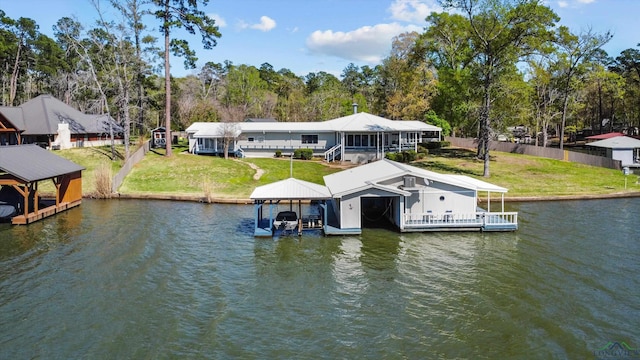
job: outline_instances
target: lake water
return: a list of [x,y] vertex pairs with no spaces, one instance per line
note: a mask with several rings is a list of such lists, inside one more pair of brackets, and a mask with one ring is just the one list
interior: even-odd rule
[[538,358],[593,358],[610,342],[624,342],[633,348],[640,348],[640,233],[638,226],[640,199],[605,200],[509,204],[509,210],[519,211],[520,231],[513,233],[445,233],[401,234],[386,230],[366,230],[358,237],[326,237],[310,235],[270,239],[253,238],[252,207],[159,201],[84,201],[80,207],[28,226],[0,225],[0,359],[53,358],[57,359],[192,358],[233,359],[317,359]]

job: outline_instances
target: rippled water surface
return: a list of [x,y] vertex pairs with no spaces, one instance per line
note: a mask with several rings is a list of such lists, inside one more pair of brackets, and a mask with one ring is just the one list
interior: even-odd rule
[[252,207],[154,201],[84,201],[80,207],[25,228],[0,224],[0,359],[57,358],[61,359],[170,358],[294,358],[301,359],[412,358],[595,358],[593,352],[616,340],[639,348],[640,280],[640,233],[638,229],[639,199],[511,204],[520,214],[520,231],[513,233],[444,233],[402,234],[385,230],[367,230],[359,237],[326,237],[310,235],[270,239],[255,239],[252,235]]

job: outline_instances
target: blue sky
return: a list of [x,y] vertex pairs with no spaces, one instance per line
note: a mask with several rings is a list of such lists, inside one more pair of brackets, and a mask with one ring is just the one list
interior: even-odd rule
[[[246,64],[258,67],[266,61],[276,69],[287,68],[299,75],[323,71],[339,76],[348,64],[375,66],[388,55],[393,37],[407,31],[422,31],[426,24],[424,18],[432,11],[441,11],[435,0],[211,0],[204,11],[217,20],[222,36],[218,41],[218,45],[211,50],[201,49],[199,36],[185,36],[197,53],[200,65],[207,61],[223,63],[226,59],[237,65]],[[546,0],[547,4],[561,17],[560,24],[567,26],[575,32],[591,28],[597,32],[612,31],[615,37],[604,47],[610,56],[616,57],[622,50],[635,47],[640,41],[640,26],[638,22],[640,11],[640,0]],[[63,16],[74,16],[86,26],[92,25],[97,17],[95,9],[88,0],[0,0],[0,7],[10,18],[27,17],[34,19],[40,26],[40,31],[53,37],[52,26]],[[193,71],[183,69],[182,60],[172,60],[172,75],[183,76]],[[160,34],[152,30],[158,26],[154,19],[148,18],[148,25],[153,34]],[[114,15],[114,10],[107,7],[106,13]]]

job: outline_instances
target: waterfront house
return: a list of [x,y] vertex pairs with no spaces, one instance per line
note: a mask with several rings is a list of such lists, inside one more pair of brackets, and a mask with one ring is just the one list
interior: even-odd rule
[[123,144],[123,128],[112,118],[106,114],[95,115],[85,114],[66,104],[50,95],[40,95],[17,107],[0,107],[0,122],[4,128],[13,129],[5,131],[10,136],[2,136],[6,133],[0,134],[0,144],[37,144],[43,147],[55,149],[62,149],[74,147],[110,145],[110,134],[113,133],[115,143]]
[[392,120],[363,112],[326,121],[316,122],[250,122],[228,123],[210,123],[196,122],[186,129],[189,141],[189,151],[196,154],[222,154],[225,138],[229,141],[229,152],[238,156],[253,157],[273,157],[276,152],[288,156],[298,149],[306,148],[312,150],[315,156],[320,156],[329,161],[337,160],[364,163],[377,159],[383,159],[385,153],[406,150],[417,150],[417,144],[424,142],[439,141],[441,136],[441,128],[418,121]]
[[588,146],[599,148],[604,152],[604,156],[612,159],[621,161],[621,166],[626,167],[640,167],[640,140],[626,136],[616,136],[585,144]]

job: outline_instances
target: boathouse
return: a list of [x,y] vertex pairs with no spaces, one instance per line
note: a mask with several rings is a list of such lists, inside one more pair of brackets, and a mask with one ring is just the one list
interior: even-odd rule
[[[504,211],[504,195],[508,189],[463,175],[442,174],[413,166],[384,159],[325,176],[324,181],[332,196],[332,200],[329,206],[336,215],[335,224],[329,223],[329,231],[337,234],[346,233],[360,233],[364,222],[377,223],[386,221],[403,232],[444,231],[462,230],[467,231],[517,231],[517,213]],[[500,210],[492,209],[491,194],[500,194]],[[478,208],[479,193],[486,193],[487,209]]]
[[[76,206],[80,205],[82,198],[82,174],[83,167],[59,156],[32,143],[31,145],[22,145],[0,146],[0,205],[4,210],[5,220],[10,220],[14,224],[28,224]],[[51,199],[45,199],[39,195],[39,182],[51,180],[55,188],[55,196]]]
[[332,198],[327,188],[321,185],[293,178],[258,187],[253,191],[250,197],[254,202],[255,228],[254,235],[258,237],[272,237],[276,232],[295,233],[301,234],[305,230],[321,230],[326,222],[327,212],[326,201]]
[[[371,225],[389,224],[402,232],[451,231],[515,231],[518,227],[517,212],[505,212],[504,195],[508,189],[463,175],[441,174],[413,166],[384,159],[324,176],[325,186],[304,182],[293,178],[256,188],[251,196],[255,204],[255,236],[272,236],[277,228],[281,228],[302,233],[306,224],[315,224],[314,228],[321,228],[326,235],[361,235],[362,228]],[[316,201],[318,209],[319,222],[302,213],[300,203],[305,200]],[[486,203],[486,208],[479,208],[480,195]],[[499,194],[498,205],[492,194]],[[282,207],[283,203],[289,207]]]

